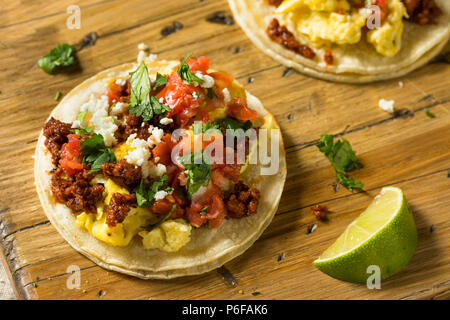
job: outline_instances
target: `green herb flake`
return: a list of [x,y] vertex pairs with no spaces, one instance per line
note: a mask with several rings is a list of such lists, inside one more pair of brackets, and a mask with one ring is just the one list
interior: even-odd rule
[[252,292],[253,297],[254,296],[257,296],[261,294],[259,291],[254,291],[256,292]]
[[252,128],[253,125],[251,121],[247,120],[246,122],[242,122],[236,119],[229,117],[227,117],[220,122],[222,122],[222,126],[226,129],[231,129],[233,130],[242,129],[245,131],[251,128]]
[[208,185],[210,180],[211,172],[211,164],[206,164],[204,158],[203,153],[191,153],[181,158],[181,162],[187,171],[186,182],[186,187],[189,198],[192,198],[192,195],[199,190],[200,187]]
[[339,183],[350,191],[357,189],[362,189],[363,185],[360,181],[356,181],[345,173],[360,167],[360,164],[357,157],[350,144],[346,139],[338,140],[334,143],[333,136],[328,134],[321,135],[321,141],[316,145],[319,149],[330,161],[336,173],[336,178]]
[[168,175],[163,175],[158,179],[154,181],[150,184],[145,184],[141,179],[140,185],[134,189],[134,193],[135,191],[138,207],[149,207],[154,201],[155,194],[159,191],[165,191],[169,193],[173,192],[173,188],[169,187],[167,183],[168,181]]
[[57,101],[58,101],[61,95],[61,92],[58,90],[55,95],[54,100]]
[[169,79],[169,77],[166,77],[162,75],[158,72],[156,76],[155,85],[154,84],[153,90],[155,91],[161,87],[165,86]]
[[150,79],[149,79],[147,67],[143,61],[136,71],[130,73],[130,84],[131,90],[129,103],[128,107],[131,113],[142,117],[144,121],[148,121],[152,119],[155,114],[157,115],[172,111],[169,107],[159,102],[159,99],[155,96],[150,96]]
[[188,64],[186,61],[190,57],[192,53],[188,53],[185,57],[181,62],[179,67],[177,68],[177,72],[181,79],[187,84],[193,85],[196,83],[202,84],[205,81],[194,74],[192,73]]
[[202,215],[206,215],[208,211],[208,206],[205,206],[204,208],[200,210],[200,214]]
[[435,118],[436,117],[434,113],[430,112],[428,108],[425,108],[424,111],[427,116],[431,118]]
[[37,63],[39,67],[47,73],[52,74],[56,67],[64,67],[69,66],[75,64],[76,61],[74,56],[75,48],[69,44],[63,43],[65,44],[58,44],[56,48],[52,49],[49,53],[43,56]]
[[103,136],[95,133],[90,136],[85,138],[80,142],[81,146],[81,150],[80,151],[83,156],[83,164],[90,165],[91,169],[88,173],[100,171],[102,164],[107,163],[116,163],[116,158],[112,149],[106,147],[105,145]]

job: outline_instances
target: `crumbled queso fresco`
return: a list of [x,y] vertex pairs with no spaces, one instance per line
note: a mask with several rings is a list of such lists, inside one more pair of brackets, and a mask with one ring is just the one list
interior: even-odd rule
[[[213,77],[206,75],[204,75],[200,72],[196,72],[195,74],[196,76],[204,81],[200,86],[204,88],[211,88],[213,87],[215,82]],[[197,86],[199,85],[197,84],[196,84]]]
[[380,99],[378,105],[379,103],[379,107],[385,111],[389,112],[390,113],[394,113],[394,100],[390,100]]
[[93,93],[90,97],[89,101],[82,105],[80,109],[81,112],[89,112],[92,116],[90,122],[94,128],[94,133],[100,134],[104,137],[105,145],[109,147],[116,143],[117,141],[114,135],[115,131],[119,128],[115,122],[114,118],[108,115],[109,101],[108,97],[104,94],[97,99]]

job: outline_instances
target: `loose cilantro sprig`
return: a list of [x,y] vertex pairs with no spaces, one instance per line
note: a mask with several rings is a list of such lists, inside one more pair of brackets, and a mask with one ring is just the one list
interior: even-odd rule
[[45,55],[40,59],[39,59],[37,63],[39,67],[47,73],[52,74],[56,67],[64,67],[69,66],[75,64],[76,61],[74,56],[75,48],[69,44],[63,43],[65,44],[58,44],[56,48],[52,49],[49,53]]
[[159,102],[158,98],[155,96],[150,96],[150,89],[151,91],[150,80],[148,74],[148,69],[143,61],[136,71],[130,73],[130,88],[131,86],[130,98],[128,107],[131,113],[142,117],[144,121],[148,121],[152,119],[155,114],[158,115],[172,110],[169,107]]
[[321,135],[321,141],[316,145],[319,149],[330,161],[335,170],[338,183],[339,183],[350,191],[357,189],[362,189],[363,185],[360,181],[356,181],[346,173],[361,166],[356,155],[352,149],[350,143],[345,139],[333,141],[333,136],[328,134]]
[[206,186],[209,184],[211,173],[211,164],[206,164],[203,153],[190,153],[187,155],[182,157],[181,162],[187,171],[186,187],[189,199],[194,193],[198,191],[201,186]]
[[166,77],[162,75],[158,72],[156,76],[155,85],[154,84],[153,90],[155,91],[161,87],[166,85],[169,79],[169,77]]
[[177,72],[181,79],[187,84],[194,85],[192,84],[197,83],[201,84],[204,83],[204,80],[198,77],[194,74],[191,71],[189,66],[186,61],[190,57],[192,53],[188,53],[182,61],[177,69]]
[[134,189],[134,193],[135,191],[138,207],[147,207],[151,205],[154,201],[155,194],[159,191],[173,192],[173,188],[169,187],[167,183],[168,179],[168,175],[163,175],[158,179],[154,181],[150,184],[145,184],[143,180],[141,180],[140,185]]
[[[91,166],[91,170],[87,173],[91,173],[99,171],[101,169],[101,165],[105,163],[116,163],[116,158],[112,149],[105,146],[104,139],[102,135],[95,133],[85,138],[80,142],[81,146],[80,152],[83,156],[83,164]],[[86,129],[77,129],[80,130],[88,130]]]

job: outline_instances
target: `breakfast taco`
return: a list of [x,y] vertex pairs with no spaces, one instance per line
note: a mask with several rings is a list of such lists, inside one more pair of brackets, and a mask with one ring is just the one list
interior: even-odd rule
[[[188,55],[181,61],[158,61],[152,56],[139,63],[129,63],[106,70],[87,80],[69,92],[53,111],[44,126],[37,143],[35,159],[35,177],[37,189],[44,211],[53,225],[71,246],[104,268],[143,278],[171,278],[202,273],[218,267],[242,253],[254,243],[271,221],[277,209],[286,176],[286,163],[284,149],[279,128],[273,116],[229,74],[210,70],[210,60],[202,56],[196,59]],[[264,162],[252,160],[262,153],[266,154]]]
[[450,1],[445,0],[263,0],[229,0],[230,6],[237,21],[256,46],[278,61],[303,73],[327,80],[356,83],[388,79],[401,76],[423,65],[439,53],[448,41],[450,33]]

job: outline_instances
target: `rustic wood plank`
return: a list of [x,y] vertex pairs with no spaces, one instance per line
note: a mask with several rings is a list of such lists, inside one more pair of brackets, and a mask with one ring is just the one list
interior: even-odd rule
[[[74,259],[58,264],[50,261],[29,267],[33,274],[40,277],[36,289],[29,283],[25,285],[25,290],[37,297],[45,297],[96,298],[100,289],[107,293],[103,298],[176,299],[238,299],[242,298],[283,299],[295,298],[348,299],[360,298],[365,299],[410,298],[417,294],[422,298],[431,298],[437,295],[444,295],[449,288],[450,282],[443,281],[442,274],[448,274],[450,257],[443,249],[448,244],[450,223],[440,208],[450,205],[450,199],[443,194],[436,195],[435,188],[450,188],[450,183],[445,170],[419,178],[396,184],[404,190],[414,211],[419,234],[419,245],[411,262],[402,272],[383,282],[381,290],[369,290],[364,286],[347,283],[335,280],[323,274],[313,267],[311,263],[371,201],[367,195],[361,193],[349,195],[346,199],[331,200],[327,204],[333,211],[330,223],[320,223],[315,232],[306,235],[307,226],[317,222],[308,207],[288,214],[277,215],[270,227],[248,252],[225,265],[238,281],[238,286],[232,289],[225,284],[218,273],[214,271],[204,275],[165,281],[148,281],[136,279],[102,269],[90,263],[82,264],[81,280],[82,286],[80,290],[69,290],[65,285],[68,275],[63,273],[66,265],[79,263],[78,254],[74,253]],[[41,273],[48,268],[55,270],[58,265],[61,272],[49,279]],[[368,191],[371,198],[379,191],[378,187]],[[254,297],[250,294],[255,291],[261,292],[260,296]],[[282,261],[277,261],[280,253],[286,254]],[[431,224],[435,229],[434,233],[429,232]],[[238,294],[239,290],[244,290],[244,295]],[[126,289],[133,286],[133,292]],[[51,229],[49,233],[57,232]]]

